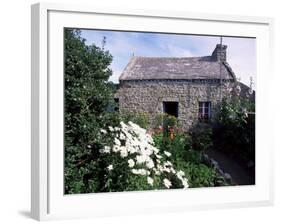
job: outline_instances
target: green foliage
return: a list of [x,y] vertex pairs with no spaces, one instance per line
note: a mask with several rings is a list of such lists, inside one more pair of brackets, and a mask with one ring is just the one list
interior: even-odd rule
[[179,132],[175,130],[173,134],[173,139],[169,136],[165,135],[163,132],[156,134],[155,133],[153,137],[156,147],[159,148],[162,152],[166,151],[170,152],[172,154],[171,157],[173,161],[179,161],[186,157],[186,155],[188,151],[191,147],[191,142],[190,138],[187,134]]
[[216,148],[230,155],[235,157],[239,160],[243,162],[245,165],[250,162],[254,165],[255,161],[255,113],[249,114],[249,112],[254,112],[254,103],[247,98],[242,99],[242,98],[235,97],[230,99],[223,99],[220,112],[216,119],[216,123],[214,127],[214,144]]
[[206,164],[200,163],[198,164],[189,162],[185,164],[184,164],[182,169],[184,170],[189,180],[190,186],[191,187],[207,187],[222,186],[226,186],[227,184],[223,177],[218,174],[212,167],[208,167]]
[[[172,162],[178,170],[183,170],[188,178],[190,188],[191,187],[200,187],[223,186],[227,184],[223,177],[218,174],[213,167],[208,166],[205,162],[203,157],[202,150],[192,149],[193,144],[190,136],[186,133],[176,132],[173,140],[169,138],[164,138],[163,133],[158,133],[153,135],[154,142],[157,148],[159,148],[161,152],[167,151],[171,153],[171,157],[170,158]],[[208,143],[210,140],[208,136]]]
[[197,123],[192,129],[191,131],[192,135],[192,145],[193,149],[198,150],[203,152],[211,148],[212,148],[213,144],[212,137],[212,129],[209,124],[203,123]]
[[176,127],[178,124],[177,118],[174,116],[164,113],[162,114],[158,114],[155,118],[155,120],[153,126],[156,128],[160,127],[158,126],[163,126],[165,130],[166,129],[169,127]]
[[149,126],[149,115],[147,113],[141,112],[136,112],[122,111],[120,116],[122,121],[126,123],[128,123],[130,121],[136,124],[145,129],[147,129]]
[[99,139],[100,134],[99,129],[109,124],[113,125],[119,121],[113,113],[108,113],[106,109],[113,99],[113,87],[108,83],[108,79],[112,72],[108,67],[112,61],[112,57],[109,52],[94,45],[87,46],[84,39],[80,35],[80,31],[76,29],[65,29],[64,33],[65,71],[64,77],[65,83],[65,102],[64,106],[65,114],[64,120],[65,124],[65,193],[83,193],[96,191],[100,186],[97,175],[102,167],[99,161],[94,158],[98,158],[98,150],[101,146]]
[[189,162],[183,166],[183,170],[184,170],[190,182],[190,187],[206,187],[215,186],[215,182],[216,174],[215,170],[209,167],[204,164],[197,164]]

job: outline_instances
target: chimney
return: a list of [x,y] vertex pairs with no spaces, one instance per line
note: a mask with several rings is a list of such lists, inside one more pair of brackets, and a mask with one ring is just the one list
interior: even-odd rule
[[226,53],[227,45],[225,45],[217,44],[216,47],[213,52],[211,58],[212,56],[212,60],[216,61],[220,61],[225,62],[226,60]]

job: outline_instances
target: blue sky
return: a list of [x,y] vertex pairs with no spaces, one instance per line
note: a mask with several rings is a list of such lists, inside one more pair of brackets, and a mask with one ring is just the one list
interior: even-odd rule
[[[90,30],[82,30],[81,36],[86,39],[86,43],[89,45],[93,43],[98,46],[102,45],[103,37],[106,37],[106,42],[105,49],[110,51],[113,56],[113,60],[111,67],[113,74],[110,78],[111,81],[118,83],[118,79],[123,70],[128,63],[132,55],[141,56],[190,57],[204,56],[211,55],[216,45],[220,42],[220,38],[215,36],[186,35],[172,34],[145,33],[141,32],[126,32],[112,31]],[[250,83],[250,77],[253,77],[254,86],[256,82],[256,40],[253,38],[223,37],[223,44],[227,44],[227,60],[239,79],[248,86]]]

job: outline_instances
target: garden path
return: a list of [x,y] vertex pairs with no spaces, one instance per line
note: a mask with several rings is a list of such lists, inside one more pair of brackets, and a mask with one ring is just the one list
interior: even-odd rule
[[236,185],[245,185],[254,184],[254,177],[250,177],[252,176],[247,172],[247,170],[234,160],[231,158],[230,158],[224,154],[215,150],[207,150],[205,153],[211,158],[212,158],[218,162],[218,164],[222,170],[226,173],[228,173],[231,175],[233,184]]

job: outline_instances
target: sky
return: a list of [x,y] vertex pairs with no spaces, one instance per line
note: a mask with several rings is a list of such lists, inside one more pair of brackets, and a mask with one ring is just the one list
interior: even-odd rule
[[[171,57],[198,57],[211,55],[217,43],[220,43],[220,37],[216,36],[189,35],[185,34],[172,34],[154,33],[134,32],[114,31],[92,30],[81,30],[81,36],[86,39],[86,44],[89,45],[94,44],[100,47],[102,47],[103,37],[106,37],[106,43],[104,48],[110,52],[113,56],[113,60],[110,66],[114,74],[109,79],[115,83],[118,83],[119,77],[132,56]],[[249,86],[250,84],[250,77],[253,77],[253,87],[255,90],[256,78],[256,38],[227,37],[223,37],[221,42],[227,46],[227,61],[232,68],[236,76],[240,81]]]

